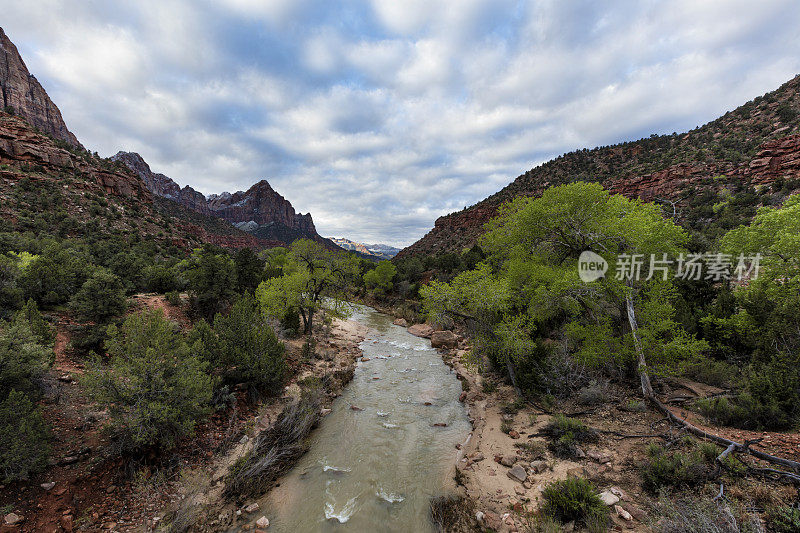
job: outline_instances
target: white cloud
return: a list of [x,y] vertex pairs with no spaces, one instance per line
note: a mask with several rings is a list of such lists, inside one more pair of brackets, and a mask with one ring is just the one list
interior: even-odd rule
[[800,15],[800,5],[791,0],[765,0],[756,6],[745,0],[646,2],[427,0],[328,3],[320,0],[202,0],[146,0],[132,4],[87,4],[76,0],[0,1],[4,27],[83,143],[107,156],[121,149],[140,151],[154,169],[206,193],[243,189],[264,177],[300,211],[311,211],[320,232],[368,241],[408,244],[430,229],[436,217],[488,196],[534,165],[572,149],[603,145],[651,133],[690,129],[778,85],[800,71],[800,39],[794,23]]

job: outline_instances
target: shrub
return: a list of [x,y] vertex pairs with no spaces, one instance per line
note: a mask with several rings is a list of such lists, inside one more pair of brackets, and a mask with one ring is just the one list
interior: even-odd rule
[[174,306],[180,306],[182,302],[180,294],[177,290],[167,292],[166,299],[168,303]]
[[113,318],[123,313],[126,307],[125,286],[120,278],[106,270],[100,269],[91,275],[72,298],[70,302],[70,308],[81,319],[99,324],[106,324]]
[[149,311],[129,316],[119,329],[114,326],[109,327],[108,352],[111,359],[107,369],[95,360],[84,377],[88,389],[94,398],[109,409],[111,416],[110,430],[120,451],[127,453],[142,451],[148,447],[170,448],[181,436],[192,433],[197,420],[206,414],[212,394],[212,379],[205,371],[207,364],[191,354],[185,340],[173,328],[160,311]]
[[714,460],[718,454],[698,448],[687,453],[679,451],[668,451],[659,445],[651,444],[647,451],[648,457],[640,466],[640,471],[645,489],[653,493],[658,493],[660,489],[671,487],[690,487],[702,484],[707,480],[714,470]]
[[684,499],[674,502],[662,494],[656,506],[656,510],[661,517],[652,525],[657,533],[738,533],[763,531],[763,527],[758,527],[757,518],[753,517],[739,526],[737,519],[729,505],[723,502],[719,503],[704,499]]
[[50,436],[49,430],[40,412],[24,393],[12,390],[6,399],[0,405],[0,472],[4,483],[17,480],[27,480],[30,474],[43,470],[46,466],[50,449],[48,443]]
[[544,501],[543,512],[554,517],[563,523],[574,521],[588,526],[608,522],[608,513],[606,505],[601,501],[593,485],[588,481],[582,478],[570,478],[554,482],[543,489],[542,496]]
[[593,429],[587,426],[582,422],[576,419],[571,418],[558,414],[542,430],[550,439],[549,447],[556,456],[563,458],[572,458],[578,455],[578,447],[580,443],[589,442],[596,442],[599,437],[598,433]]
[[280,389],[286,369],[286,365],[284,357],[285,347],[278,339],[263,317],[254,298],[247,295],[234,304],[227,315],[217,314],[214,320],[213,332],[202,320],[195,329],[192,340],[201,340],[201,344],[196,347],[211,364],[221,369],[224,380],[230,383],[245,383],[250,387],[251,393],[255,396],[262,392],[275,393]]
[[770,527],[770,531],[777,533],[790,533],[800,531],[800,509],[788,506],[782,506],[769,509],[766,516],[766,521]]
[[12,389],[29,392],[34,390],[33,382],[39,378],[55,359],[52,349],[39,343],[39,339],[33,334],[27,321],[18,319],[8,324],[0,324],[1,331],[0,336],[0,398],[5,398]]
[[40,344],[45,345],[51,345],[54,341],[54,335],[52,329],[45,319],[43,318],[35,301],[30,298],[27,302],[15,316],[15,320],[23,320],[27,322],[30,328],[31,332]]
[[292,337],[298,335],[301,330],[300,314],[296,308],[288,308],[281,319],[280,323],[281,327],[287,336]]

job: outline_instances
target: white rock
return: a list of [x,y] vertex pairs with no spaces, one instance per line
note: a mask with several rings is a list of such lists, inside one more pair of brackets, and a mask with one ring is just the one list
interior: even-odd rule
[[55,485],[56,483],[51,481],[51,482],[42,483],[40,486],[45,490],[48,491],[52,489]]
[[258,510],[260,508],[259,507],[258,503],[254,503],[247,505],[244,509],[244,511],[248,513],[252,513]]
[[265,529],[269,527],[270,523],[268,519],[265,516],[261,516],[256,522],[256,526],[259,528]]
[[485,515],[482,511],[478,511],[476,514],[476,519],[478,523],[478,524],[482,525],[484,521]]
[[614,505],[614,509],[618,516],[622,518],[627,521],[631,521],[634,519],[633,518],[630,513],[629,513],[622,507],[618,505]]
[[608,506],[612,506],[616,504],[620,501],[620,498],[611,492],[609,491],[603,491],[599,496],[602,502]]
[[10,513],[6,515],[5,515],[4,519],[6,524],[9,525],[15,525],[21,522],[22,521],[22,517],[14,513]]

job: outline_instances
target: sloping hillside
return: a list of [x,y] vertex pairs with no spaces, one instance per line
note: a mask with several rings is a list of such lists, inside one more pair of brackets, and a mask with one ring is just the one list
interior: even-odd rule
[[421,239],[398,254],[400,258],[411,255],[459,251],[475,242],[486,222],[493,217],[502,204],[516,197],[537,195],[548,186],[577,181],[599,182],[612,191],[649,201],[658,201],[667,204],[671,213],[675,202],[675,213],[688,218],[691,199],[704,192],[718,192],[724,187],[760,186],[780,180],[800,179],[800,117],[800,76],[794,78],[776,90],[753,100],[709,123],[683,134],[659,135],[620,144],[570,152],[526,172],[497,193],[466,209],[436,219],[434,228]]

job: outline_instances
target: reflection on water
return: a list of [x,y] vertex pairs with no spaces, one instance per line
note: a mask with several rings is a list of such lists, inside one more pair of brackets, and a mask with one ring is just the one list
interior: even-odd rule
[[458,399],[461,389],[460,382],[430,346],[430,341],[409,335],[404,328],[392,325],[389,317],[366,307],[357,306],[352,319],[367,325],[371,330],[361,347],[367,361],[359,363],[353,380],[334,403],[332,410],[312,436],[311,450],[261,505],[272,523],[270,531],[294,532],[333,531],[374,532],[382,531],[415,532],[434,531],[428,517],[429,499],[445,492],[448,474],[457,452],[455,444],[464,440],[470,428],[465,409]]

